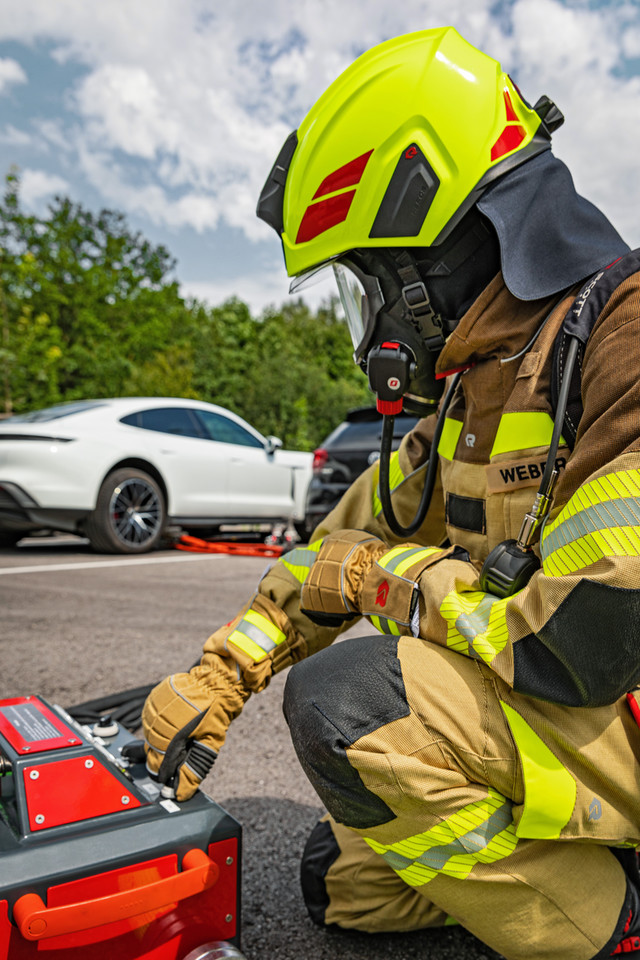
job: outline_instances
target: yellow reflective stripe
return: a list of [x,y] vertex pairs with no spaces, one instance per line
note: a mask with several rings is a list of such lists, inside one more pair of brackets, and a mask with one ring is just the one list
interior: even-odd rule
[[517,837],[536,839],[557,839],[571,817],[576,803],[577,789],[575,780],[549,748],[514,709],[504,702],[500,701],[520,756],[523,772],[525,795],[523,812],[516,829]]
[[492,458],[499,454],[520,451],[530,448],[548,446],[551,440],[553,429],[553,418],[546,412],[513,412],[502,414],[490,456]]
[[390,459],[389,474],[390,488],[392,492],[396,487],[400,485],[404,479],[404,475],[399,462],[399,455],[397,451],[392,454]]
[[553,522],[544,527],[541,539],[541,551],[544,573],[549,576],[562,576],[584,568],[606,557],[640,557],[640,469],[609,474],[591,481],[579,488]]
[[363,838],[409,886],[422,886],[441,873],[459,879],[465,879],[477,863],[491,863],[509,856],[518,843],[512,819],[512,803],[495,790],[488,788],[487,798],[467,805],[442,822],[427,831],[387,845],[367,837]]
[[381,556],[377,562],[379,566],[391,573],[398,576],[402,576],[406,570],[415,564],[420,562],[433,554],[441,552],[440,548],[434,547],[422,548],[399,546],[392,549]]
[[251,609],[245,613],[243,619],[253,624],[263,632],[272,640],[274,644],[278,645],[286,639],[286,635],[274,624],[261,614]]
[[291,550],[281,557],[278,562],[283,566],[302,584],[304,583],[312,565],[315,561],[323,541],[322,539],[303,547],[298,547]]
[[440,552],[440,548],[430,547],[432,548],[425,548],[418,553],[408,557],[404,560],[400,562],[394,570],[395,575],[402,576],[407,569],[415,564],[420,562],[428,557]]
[[438,446],[438,454],[448,460],[453,460],[455,451],[463,425],[461,421],[446,417]]
[[260,647],[253,641],[241,632],[237,628],[228,638],[227,643],[232,643],[254,660],[258,661],[267,655],[265,650]]
[[278,646],[285,641],[286,635],[273,623],[255,610],[249,609],[238,624],[236,628],[228,638],[226,643],[232,643],[256,661],[260,660]]
[[388,564],[392,562],[397,557],[403,554],[407,551],[407,546],[401,545],[390,550],[381,556],[381,558],[377,561],[379,565],[387,569]]
[[373,626],[381,633],[386,634],[400,635],[400,630],[396,622],[390,619],[377,616],[370,616],[369,619]]
[[[389,471],[389,486],[391,495],[405,479],[404,475],[400,466],[398,451],[396,451],[390,456]],[[373,475],[373,501],[372,505],[374,517],[382,511],[382,505],[380,499],[379,471],[380,467],[378,463],[377,469]]]
[[488,664],[504,649],[509,639],[506,621],[506,610],[510,597],[500,599],[482,591],[470,591],[459,593],[452,591],[444,599],[440,607],[440,613],[447,624],[447,646],[456,651],[472,658],[481,660]]

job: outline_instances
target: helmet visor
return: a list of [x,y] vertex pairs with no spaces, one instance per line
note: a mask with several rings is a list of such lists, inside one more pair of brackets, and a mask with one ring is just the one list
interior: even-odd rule
[[[368,318],[372,316],[369,300],[363,281],[347,264],[336,259],[325,263],[294,278],[290,284],[289,293],[294,294],[326,281],[333,275],[354,349],[356,359],[358,359],[365,341],[368,337]],[[366,277],[376,286],[371,294],[379,294],[379,286],[376,278]]]

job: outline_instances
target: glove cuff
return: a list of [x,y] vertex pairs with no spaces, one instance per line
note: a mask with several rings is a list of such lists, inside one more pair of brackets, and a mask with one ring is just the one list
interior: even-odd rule
[[403,544],[383,553],[372,566],[365,579],[361,595],[361,610],[363,615],[369,618],[376,627],[386,633],[398,633],[398,627],[409,633],[418,598],[417,580],[425,569],[442,558],[448,551],[435,547],[424,547],[413,544]]
[[316,614],[344,617],[360,614],[360,595],[363,582],[376,557],[385,552],[386,546],[379,538],[359,530],[347,530],[330,536],[325,539],[301,591],[301,607],[305,612],[312,611]]

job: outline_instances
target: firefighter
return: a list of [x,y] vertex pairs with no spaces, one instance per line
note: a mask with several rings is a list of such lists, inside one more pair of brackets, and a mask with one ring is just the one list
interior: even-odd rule
[[[636,272],[619,285],[601,311],[580,361],[583,409],[572,450],[563,436],[552,461],[558,475],[551,512],[537,529],[526,579],[496,593],[485,562],[500,544],[516,542],[550,456],[554,426],[551,386],[554,348],[564,318],[586,278],[629,252],[604,214],[576,193],[570,173],[549,147],[562,115],[546,96],[531,107],[497,62],[472,47],[451,27],[394,38],[364,54],[334,82],[286,142],[262,191],[257,213],[281,235],[287,271],[300,284],[320,266],[334,273],[359,362],[371,372],[386,352],[398,367],[382,367],[381,407],[397,411],[394,390],[426,415],[389,462],[390,511],[379,464],[368,468],[305,545],[286,553],[271,568],[242,612],[207,640],[200,665],[158,684],[143,710],[149,769],[186,800],[211,768],[230,722],[277,671],[290,666],[283,705],[300,762],[328,811],[308,840],[302,864],[303,893],[313,920],[371,932],[421,929],[457,921],[508,960],[543,958],[585,960],[640,950],[640,888],[635,849],[640,842],[640,735],[635,687],[640,677],[637,626],[640,609],[640,433],[639,429],[640,275]],[[331,644],[359,616],[371,622],[371,635]],[[438,468],[430,508],[419,514],[430,455]],[[455,385],[442,402],[443,384]]]

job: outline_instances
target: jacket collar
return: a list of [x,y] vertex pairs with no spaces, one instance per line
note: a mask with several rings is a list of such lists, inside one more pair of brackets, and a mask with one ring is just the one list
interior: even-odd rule
[[491,358],[505,358],[515,355],[525,348],[561,297],[549,296],[533,300],[525,301],[515,298],[506,285],[500,272],[489,284],[461,319],[455,330],[449,336],[436,363],[436,374],[443,375],[450,371]]

